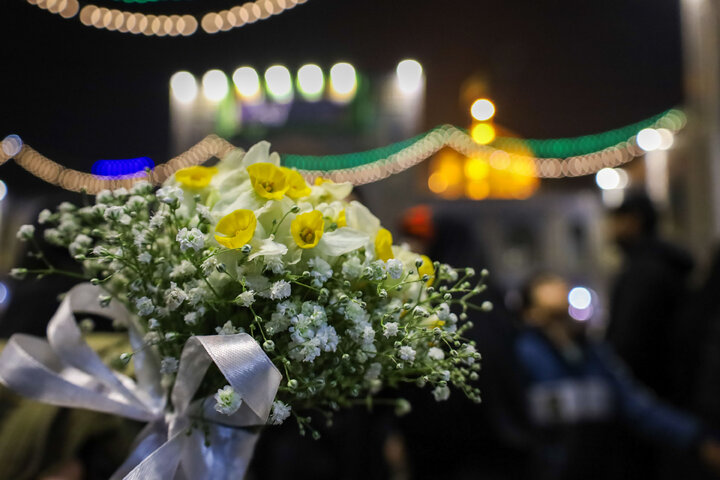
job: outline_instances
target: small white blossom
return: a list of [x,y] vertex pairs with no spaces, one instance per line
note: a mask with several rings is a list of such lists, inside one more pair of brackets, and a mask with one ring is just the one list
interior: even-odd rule
[[217,334],[222,335],[232,335],[240,332],[233,326],[231,321],[227,321],[222,327],[216,327],[215,329]]
[[396,259],[390,259],[386,262],[386,266],[388,274],[392,279],[400,279],[403,273],[404,268],[403,264],[400,260]]
[[183,191],[178,187],[166,186],[159,189],[156,193],[156,197],[162,202],[170,205],[175,204],[182,202],[183,198]]
[[161,326],[160,325],[159,321],[155,318],[152,318],[148,320],[148,328],[152,329],[154,330],[159,328]]
[[291,293],[291,285],[287,281],[283,280],[278,281],[273,283],[270,290],[269,298],[273,300],[280,300],[289,297]]
[[39,213],[38,218],[38,223],[42,225],[49,221],[52,215],[51,211],[47,209],[44,209]]
[[177,358],[166,356],[161,361],[161,366],[160,370],[162,374],[170,374],[176,372],[178,369],[179,362]]
[[247,290],[237,296],[236,300],[242,305],[246,307],[250,307],[255,301],[255,292],[252,290]]
[[114,199],[114,198],[111,191],[106,189],[97,193],[96,198],[96,203],[107,204],[107,203],[111,203]]
[[192,263],[187,260],[182,260],[180,263],[174,266],[170,274],[170,278],[175,279],[180,279],[190,277],[196,273],[196,269]]
[[197,324],[198,318],[199,316],[197,311],[193,311],[186,314],[185,313],[184,319],[183,317],[184,321],[187,325],[193,326]]
[[450,391],[449,387],[445,386],[438,386],[431,392],[436,402],[444,401],[448,400],[450,395]]
[[63,241],[61,232],[57,229],[53,228],[49,228],[43,232],[44,238],[47,242],[56,245],[62,245]]
[[150,183],[145,180],[140,180],[133,184],[129,192],[134,195],[146,195],[152,191],[153,187]]
[[157,229],[163,226],[166,222],[168,218],[168,214],[161,210],[156,212],[150,219],[149,226],[153,229]]
[[174,282],[171,282],[171,288],[167,290],[164,296],[166,307],[171,310],[174,310],[182,304],[188,298],[186,293],[182,289],[178,288]]
[[146,207],[147,203],[146,199],[144,197],[137,195],[132,195],[126,203],[126,208],[132,211],[138,211]]
[[317,287],[321,287],[328,279],[332,277],[333,273],[329,263],[319,257],[308,260],[308,265],[311,269],[310,274],[313,279],[313,285]]
[[139,262],[143,263],[148,264],[152,261],[152,256],[149,252],[145,251],[141,253],[140,253],[137,258]]
[[123,198],[129,195],[129,193],[127,189],[123,187],[122,187],[115,189],[113,192],[114,197],[117,198]]
[[35,227],[32,225],[22,225],[19,229],[16,236],[19,240],[24,242],[34,237]]
[[196,206],[196,210],[201,221],[209,223],[214,223],[214,219],[212,214],[207,206],[198,203]]
[[[126,213],[124,208],[120,206],[111,206],[106,209],[104,213],[104,217],[107,221],[112,222],[118,222],[125,225],[128,225],[132,222],[132,218]],[[58,228],[62,229],[62,225]]]
[[144,316],[150,315],[154,310],[155,308],[151,299],[145,296],[144,296],[136,300],[136,308],[139,315]]
[[388,322],[384,324],[383,329],[383,335],[387,338],[397,335],[398,331],[399,331],[399,327],[397,322]]
[[408,346],[401,346],[399,349],[398,354],[401,359],[410,363],[414,363],[416,352],[412,347]]
[[446,357],[442,349],[435,347],[431,347],[428,351],[428,357],[434,360],[442,360]]
[[207,277],[215,271],[218,264],[217,258],[213,257],[209,257],[201,264],[201,268],[203,275]]
[[362,275],[363,267],[361,260],[357,256],[353,256],[347,260],[342,264],[342,275],[346,278],[351,280],[359,278]]
[[144,336],[144,340],[145,344],[150,345],[154,345],[160,342],[161,338],[160,334],[159,333],[154,331],[150,331]]
[[364,379],[369,381],[378,379],[382,371],[382,365],[376,362],[371,364],[370,364],[364,375]]
[[242,403],[240,396],[238,395],[230,385],[226,385],[223,389],[219,389],[214,397],[216,401],[215,409],[218,413],[226,415],[231,415],[239,409]]
[[201,250],[204,246],[204,235],[199,229],[193,228],[189,230],[187,228],[183,228],[177,233],[176,239],[180,244],[180,248],[182,252],[192,249],[197,252]]
[[283,423],[291,414],[291,407],[281,401],[278,400],[273,402],[272,407],[269,423],[275,425],[279,425]]

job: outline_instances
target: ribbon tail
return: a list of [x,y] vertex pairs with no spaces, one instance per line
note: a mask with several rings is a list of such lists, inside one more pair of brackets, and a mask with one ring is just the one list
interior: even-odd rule
[[[174,478],[181,460],[187,433],[186,431],[179,431],[166,442],[147,456],[128,473],[121,479],[126,480],[170,480]],[[120,478],[114,475],[111,479],[116,480]]]
[[114,473],[109,480],[121,480],[135,468],[151,453],[163,445],[167,440],[167,427],[163,421],[156,421],[145,426],[135,439],[131,448],[131,453],[119,468]]

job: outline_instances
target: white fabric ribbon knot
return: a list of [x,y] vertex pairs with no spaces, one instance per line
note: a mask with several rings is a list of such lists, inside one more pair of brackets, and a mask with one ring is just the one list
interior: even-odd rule
[[[144,348],[137,326],[124,306],[114,301],[105,309],[98,304],[99,287],[81,283],[69,291],[47,327],[47,341],[23,334],[13,335],[0,355],[0,383],[20,394],[38,401],[64,407],[89,409],[149,423],[136,439],[133,453],[110,479],[115,480],[242,478],[250,460],[258,435],[240,427],[261,426],[266,422],[282,376],[255,340],[248,334],[192,336],[183,348],[171,397],[172,408],[167,408],[166,395],[161,386],[158,360],[152,349]],[[137,381],[110,369],[85,342],[73,312],[97,314],[122,322],[128,326]],[[215,412],[208,397],[192,402],[205,373],[213,362],[243,401],[239,410],[230,416]],[[203,418],[211,427],[207,437],[191,426],[194,418]]]

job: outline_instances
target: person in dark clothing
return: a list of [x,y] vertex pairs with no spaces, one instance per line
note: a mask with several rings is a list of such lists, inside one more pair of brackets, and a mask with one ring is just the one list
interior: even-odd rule
[[515,353],[526,374],[526,392],[528,415],[536,430],[535,454],[537,478],[568,479],[612,479],[635,478],[627,468],[634,460],[617,448],[618,439],[633,434],[700,458],[720,473],[720,443],[709,434],[699,420],[664,403],[635,381],[608,345],[587,340],[581,324],[568,316],[568,285],[561,277],[545,274],[532,279],[524,290],[523,328],[515,343]]
[[678,313],[687,293],[686,280],[693,266],[692,258],[684,251],[659,239],[657,233],[658,215],[650,199],[642,194],[632,194],[619,207],[610,212],[609,223],[610,235],[623,252],[624,260],[621,270],[612,285],[607,340],[630,369],[635,377],[661,397],[676,403],[682,402],[678,396],[682,391],[678,374],[673,375],[672,369],[681,370],[686,362],[682,352],[677,352],[679,343],[673,340],[683,335],[682,324],[678,324]]

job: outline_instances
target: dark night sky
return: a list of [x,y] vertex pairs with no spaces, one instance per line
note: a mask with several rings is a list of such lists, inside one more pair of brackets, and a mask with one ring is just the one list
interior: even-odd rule
[[[3,1],[1,37],[3,70],[0,136],[16,132],[42,153],[64,164],[88,170],[94,159],[148,155],[160,162],[168,158],[168,79],[174,71],[186,69],[198,75],[213,67],[229,72],[243,63],[263,68],[277,61],[293,68],[311,61],[326,67],[343,59],[368,72],[388,72],[401,58],[414,57],[422,63],[428,77],[427,126],[448,122],[464,125],[469,120],[458,99],[459,85],[472,73],[482,73],[491,79],[491,94],[498,108],[496,121],[527,137],[573,136],[621,126],[654,114],[682,102],[682,79],[678,0],[492,0],[314,0],[267,20],[214,36],[199,32],[188,38],[150,38],[83,27],[77,18],[67,21],[20,0]],[[230,7],[234,2],[196,0],[192,2],[166,2],[144,9]],[[5,165],[0,177],[28,186],[40,186],[16,166]],[[97,4],[117,6],[120,2],[106,0]]]

